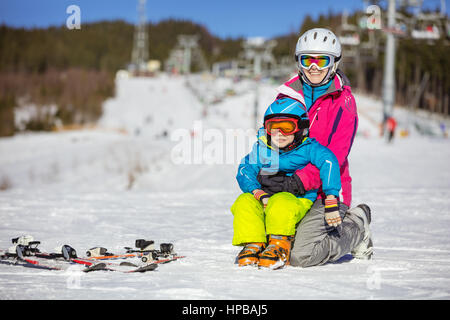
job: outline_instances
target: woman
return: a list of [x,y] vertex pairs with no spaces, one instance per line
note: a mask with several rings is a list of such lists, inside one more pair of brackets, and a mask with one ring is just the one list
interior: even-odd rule
[[[339,40],[332,31],[322,28],[315,28],[304,33],[297,42],[295,54],[298,70],[298,74],[279,87],[277,99],[288,97],[295,99],[304,104],[308,111],[310,122],[310,135],[333,152],[338,160],[340,168],[342,187],[340,209],[341,220],[337,223],[337,228],[330,228],[323,219],[324,205],[324,194],[320,194],[309,212],[298,225],[290,260],[291,265],[304,267],[322,264],[331,261],[335,261],[350,251],[356,258],[370,259],[373,251],[369,224],[371,219],[369,206],[362,204],[348,211],[351,203],[351,180],[349,169],[348,157],[358,127],[358,117],[355,102],[348,79],[337,67],[341,58],[341,46]],[[319,170],[310,163],[305,168],[296,171],[294,175],[287,177],[259,175],[258,178],[264,190],[275,192],[285,191],[290,192],[301,190],[305,191],[320,188],[321,183]]]

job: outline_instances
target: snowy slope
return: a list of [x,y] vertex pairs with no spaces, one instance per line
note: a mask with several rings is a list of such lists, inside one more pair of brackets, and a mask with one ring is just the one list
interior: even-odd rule
[[[154,239],[156,243],[173,242],[177,252],[188,258],[162,266],[155,272],[129,275],[103,272],[84,274],[76,270],[52,272],[0,265],[0,299],[323,299],[450,299],[450,235],[450,143],[448,139],[413,134],[408,138],[397,138],[391,145],[378,137],[377,121],[381,115],[381,102],[365,96],[356,96],[360,117],[360,128],[350,158],[355,204],[363,202],[372,207],[375,254],[373,261],[354,261],[349,254],[337,263],[304,269],[291,267],[274,272],[249,268],[240,269],[233,263],[239,248],[231,246],[233,220],[229,208],[240,192],[235,179],[237,165],[255,139],[253,116],[254,98],[254,83],[193,76],[189,78],[161,76],[149,79],[118,79],[116,97],[104,103],[104,115],[96,129],[66,132],[25,134],[0,139],[0,183],[8,187],[0,193],[0,248],[8,248],[11,238],[23,234],[33,234],[48,251],[61,244],[70,244],[82,255],[86,249],[99,245],[120,253],[124,246],[132,246],[137,238]],[[275,96],[275,84],[263,83],[258,87],[259,116]],[[190,146],[191,153],[180,158],[184,146],[181,141]],[[399,109],[399,123],[411,115]],[[218,96],[222,101],[213,103]]]

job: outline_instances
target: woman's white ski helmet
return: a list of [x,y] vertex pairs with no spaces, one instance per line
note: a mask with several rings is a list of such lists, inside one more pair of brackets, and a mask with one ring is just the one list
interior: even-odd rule
[[336,72],[342,52],[340,41],[337,37],[331,30],[324,28],[314,28],[305,32],[298,40],[295,51],[295,58],[298,63],[299,59],[299,56],[303,54],[313,54],[311,55],[322,54],[329,55],[334,57],[334,61],[333,66],[329,69],[328,73],[324,79],[320,84],[311,84],[303,73],[303,69],[299,66],[300,73],[304,81],[313,86],[318,86],[327,82]]

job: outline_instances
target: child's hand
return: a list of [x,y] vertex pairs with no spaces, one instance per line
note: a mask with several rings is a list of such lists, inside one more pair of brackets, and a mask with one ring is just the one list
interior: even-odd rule
[[328,225],[331,226],[336,227],[342,223],[342,220],[339,213],[339,207],[337,198],[333,196],[328,196],[326,200],[325,201],[325,219]]
[[269,194],[264,191],[260,189],[257,189],[253,191],[253,196],[254,194],[255,199],[262,202],[264,208],[266,208],[268,202],[269,196],[270,198]]

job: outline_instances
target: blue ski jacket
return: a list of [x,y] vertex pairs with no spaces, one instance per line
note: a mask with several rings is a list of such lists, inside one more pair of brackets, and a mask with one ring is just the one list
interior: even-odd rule
[[[339,198],[339,192],[341,188],[340,169],[338,161],[336,157],[330,150],[319,143],[313,138],[306,137],[301,144],[295,148],[285,152],[275,149],[268,145],[266,134],[264,128],[260,128],[257,135],[257,140],[254,144],[251,152],[243,158],[238,168],[238,172],[236,178],[241,189],[244,193],[251,192],[256,189],[261,189],[261,186],[256,177],[261,170],[261,174],[275,174],[280,171],[284,172],[288,175],[292,175],[296,170],[301,169],[310,163],[317,167],[320,171],[320,177],[322,181],[322,190],[327,195],[332,194]],[[306,198],[314,202],[316,200],[318,189],[306,191],[306,194],[301,198]]]

